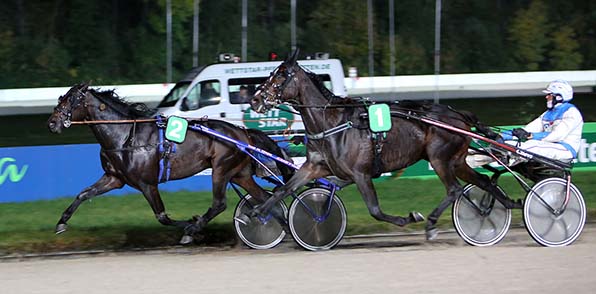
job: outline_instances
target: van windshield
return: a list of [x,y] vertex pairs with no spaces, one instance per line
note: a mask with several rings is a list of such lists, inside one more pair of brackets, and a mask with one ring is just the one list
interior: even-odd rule
[[178,82],[174,87],[164,98],[159,104],[158,107],[170,107],[175,105],[185,92],[191,83],[189,82]]
[[230,79],[228,82],[228,91],[230,99],[230,103],[235,104],[240,104],[249,103],[251,99],[259,85],[266,81],[269,77],[259,77],[255,78],[242,78]]
[[[262,83],[266,81],[270,77],[257,77],[253,78],[237,78],[228,80],[228,86],[229,100],[231,104],[239,104],[250,103],[250,99],[252,98],[256,91]],[[319,77],[323,82],[326,88],[327,88],[332,92],[333,88],[331,82],[331,77],[326,74],[320,74]]]

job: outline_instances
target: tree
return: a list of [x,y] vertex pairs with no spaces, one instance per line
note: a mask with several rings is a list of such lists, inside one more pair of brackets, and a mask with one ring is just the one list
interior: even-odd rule
[[509,28],[509,40],[511,41],[513,49],[512,56],[518,67],[517,70],[536,70],[540,69],[540,64],[544,61],[546,48],[549,43],[547,35],[550,30],[550,26],[547,20],[547,5],[541,0],[533,0],[527,9],[522,9],[517,12],[514,17]]
[[309,34],[303,36],[304,48],[308,51],[325,51],[330,52],[334,56],[344,60],[344,66],[348,67],[353,66],[358,67],[360,73],[364,75],[368,75],[368,44],[367,21],[367,5],[366,1],[356,0],[331,0],[327,1],[321,1],[315,10],[311,12],[311,17],[308,23]]
[[573,30],[570,26],[562,26],[557,30],[552,32],[551,36],[553,48],[548,54],[550,67],[549,70],[575,70],[579,69],[583,59],[582,55],[578,51],[579,47],[579,43],[575,38],[575,34]]
[[[91,81],[95,84],[152,83],[164,82],[166,74],[165,0],[90,1],[86,0],[0,0],[0,88],[48,86],[67,86],[76,82]],[[533,70],[590,69],[596,67],[596,2],[581,0],[476,0],[443,0],[441,44],[441,73]],[[297,43],[304,55],[324,51],[341,60],[346,67],[356,66],[364,77],[368,72],[367,2],[362,0],[298,0],[297,5]],[[434,26],[435,0],[395,0],[395,15],[396,74],[428,74],[433,72]],[[248,61],[266,61],[268,52],[273,51],[283,55],[290,50],[290,5],[288,0],[248,0]],[[241,53],[241,0],[200,0],[200,64],[213,63],[220,52]],[[193,0],[172,0],[173,49],[173,77],[175,81],[192,66]],[[375,76],[389,73],[389,17],[387,0],[373,1]]]

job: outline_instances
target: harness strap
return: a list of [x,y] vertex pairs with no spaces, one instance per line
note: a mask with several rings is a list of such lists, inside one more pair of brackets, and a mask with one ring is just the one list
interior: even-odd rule
[[164,140],[165,124],[162,120],[162,116],[156,116],[156,124],[158,128],[159,138],[158,150],[160,154],[158,182],[163,183],[169,181],[171,170],[171,164],[169,160],[169,155],[176,152],[176,144],[167,140]]
[[337,126],[325,131],[315,134],[306,134],[306,138],[313,140],[324,139],[322,138],[328,137],[337,133],[342,132],[349,129],[353,127],[353,124],[350,120],[345,123]]
[[379,133],[372,133],[371,138],[375,146],[374,147],[373,153],[374,157],[373,162],[373,178],[379,178],[382,173],[384,169],[384,165],[381,159],[381,153],[383,149],[382,139],[383,135]]

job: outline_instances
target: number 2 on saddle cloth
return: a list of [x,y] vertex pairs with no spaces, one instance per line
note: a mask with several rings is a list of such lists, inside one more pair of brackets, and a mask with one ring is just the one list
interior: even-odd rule
[[[169,180],[171,169],[171,165],[169,159],[170,154],[175,153],[177,147],[176,143],[180,143],[184,142],[188,125],[188,120],[179,117],[173,116],[166,118],[162,116],[156,116],[156,122],[159,132],[159,150],[160,154],[158,182],[163,183]],[[167,122],[167,125],[164,121],[164,118]]]

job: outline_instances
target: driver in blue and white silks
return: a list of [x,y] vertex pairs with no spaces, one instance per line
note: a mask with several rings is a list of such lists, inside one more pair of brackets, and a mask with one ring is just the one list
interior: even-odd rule
[[522,128],[517,128],[510,131],[505,131],[500,134],[504,140],[511,140],[515,137],[522,141],[518,147],[525,150],[553,159],[565,161],[569,161],[577,157],[577,153],[580,147],[583,124],[583,118],[578,108],[569,102],[573,99],[573,90],[570,84],[563,80],[555,80],[549,84],[543,92],[545,94],[547,110],[537,118]]

